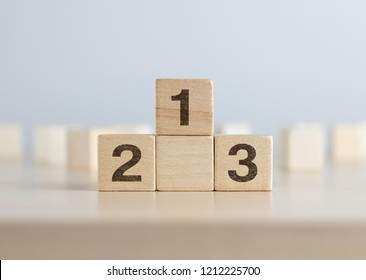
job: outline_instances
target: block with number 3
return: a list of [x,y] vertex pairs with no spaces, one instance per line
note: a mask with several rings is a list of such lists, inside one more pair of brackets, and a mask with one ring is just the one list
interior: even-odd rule
[[99,191],[155,191],[155,136],[151,135],[117,135],[100,135],[98,139],[98,185]]
[[225,135],[215,136],[215,191],[270,191],[272,188],[272,136]]
[[203,79],[158,79],[156,82],[156,131],[157,135],[180,136],[197,135],[206,136],[213,135],[213,85],[211,80]]

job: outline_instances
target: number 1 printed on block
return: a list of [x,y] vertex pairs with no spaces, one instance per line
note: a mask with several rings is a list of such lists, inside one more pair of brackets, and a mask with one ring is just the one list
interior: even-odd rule
[[189,124],[189,89],[182,89],[181,93],[179,95],[173,96],[171,98],[172,101],[180,101],[180,125],[183,126],[188,126]]

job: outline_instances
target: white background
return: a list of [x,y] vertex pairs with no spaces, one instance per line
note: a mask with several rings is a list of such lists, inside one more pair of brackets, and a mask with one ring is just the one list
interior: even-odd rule
[[[116,279],[213,279],[211,280],[220,279],[253,279],[257,280],[266,279],[270,280],[275,279],[287,280],[332,279],[341,279],[364,280],[366,276],[365,261],[248,261],[244,260],[228,261],[196,261],[184,260],[168,261],[164,260],[150,261],[124,261],[113,260],[111,261],[2,261],[2,280],[21,280],[26,279],[49,280],[82,279],[95,280],[107,279],[111,280]],[[112,266],[122,269],[126,267],[146,269],[147,267],[154,268],[160,268],[164,266],[169,269],[184,268],[190,268],[192,271],[197,269],[197,273],[187,276],[107,276],[107,272]],[[241,267],[245,266],[260,267],[261,272],[259,276],[221,276],[200,276],[200,268],[209,266],[212,267],[230,266]]]
[[0,122],[19,122],[26,127],[29,146],[32,125],[42,123],[101,125],[113,123],[148,123],[155,126],[155,79],[164,77],[191,78],[210,78],[214,80],[215,92],[215,123],[246,121],[251,124],[255,133],[276,134],[281,126],[300,121],[320,121],[328,125],[340,121],[356,121],[366,119],[366,2],[362,0],[318,0],[296,1],[288,0],[234,1],[190,0],[180,1],[66,0],[58,1],[40,0],[0,0]]

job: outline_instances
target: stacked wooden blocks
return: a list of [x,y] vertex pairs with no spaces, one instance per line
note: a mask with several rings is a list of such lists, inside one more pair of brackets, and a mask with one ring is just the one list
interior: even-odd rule
[[226,135],[213,135],[214,120],[213,115],[213,85],[211,80],[197,79],[157,79],[156,84],[156,135],[127,135],[107,134],[99,136],[98,153],[98,183],[100,191],[220,191],[269,191],[272,187],[272,136]]
[[157,156],[156,160],[157,172],[157,190],[164,191],[210,191],[214,190],[214,154],[213,131],[213,88],[212,81],[208,80],[156,80],[156,115],[157,145],[156,150]]

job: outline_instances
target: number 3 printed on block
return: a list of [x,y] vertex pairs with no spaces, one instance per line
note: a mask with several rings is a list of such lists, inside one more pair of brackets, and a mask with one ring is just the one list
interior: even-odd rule
[[248,167],[248,174],[244,176],[239,176],[236,170],[228,170],[228,174],[231,179],[237,182],[247,182],[253,180],[257,175],[257,171],[258,173],[257,165],[252,161],[255,159],[256,155],[256,150],[251,145],[245,144],[237,144],[230,149],[229,154],[230,155],[237,155],[238,151],[243,150],[247,151],[248,155],[247,158],[239,160],[239,165],[243,165]]

